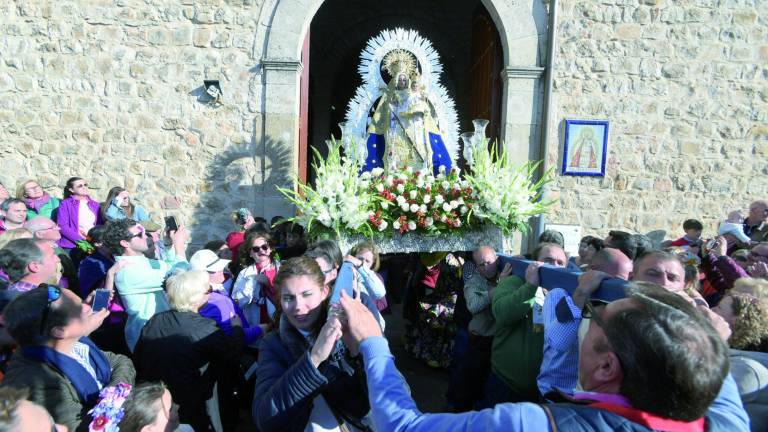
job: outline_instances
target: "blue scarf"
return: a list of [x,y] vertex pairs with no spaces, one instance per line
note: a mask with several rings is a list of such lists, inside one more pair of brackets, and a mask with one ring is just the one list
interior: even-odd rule
[[[60,353],[46,346],[35,346],[22,348],[22,353],[29,358],[49,365],[56,369],[66,377],[74,387],[82,404],[90,407],[96,403],[99,393],[99,387],[97,383],[87,370],[73,358]],[[111,366],[105,354],[91,341],[86,337],[82,337],[79,342],[89,346],[89,362],[95,371],[99,381],[105,386],[111,381]]]

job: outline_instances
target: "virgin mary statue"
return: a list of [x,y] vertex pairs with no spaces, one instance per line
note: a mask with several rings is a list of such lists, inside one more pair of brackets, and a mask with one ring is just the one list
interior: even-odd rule
[[382,89],[382,95],[374,112],[368,129],[367,154],[364,170],[369,170],[379,166],[388,170],[410,167],[422,171],[432,170],[436,172],[442,164],[447,169],[451,169],[451,159],[443,142],[437,122],[435,109],[423,88],[413,55],[406,50],[396,49],[387,54],[382,65],[391,77],[386,89]]

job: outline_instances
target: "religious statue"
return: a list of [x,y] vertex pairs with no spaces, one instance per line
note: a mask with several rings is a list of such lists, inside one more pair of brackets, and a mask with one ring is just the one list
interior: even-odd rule
[[[361,64],[359,68],[364,82],[349,105],[345,122],[342,127],[343,138],[348,152],[353,142],[357,147],[356,153],[363,164],[363,170],[368,171],[376,167],[391,170],[410,167],[416,170],[438,171],[441,165],[448,171],[452,166],[457,156],[458,123],[454,104],[444,87],[439,84],[439,77],[442,70],[437,54],[429,42],[414,31],[398,30],[384,31],[370,41],[363,52]],[[390,77],[388,84],[381,75],[383,69]]]

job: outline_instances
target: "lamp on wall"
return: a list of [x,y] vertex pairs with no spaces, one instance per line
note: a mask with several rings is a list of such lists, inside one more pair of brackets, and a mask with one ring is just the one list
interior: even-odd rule
[[223,94],[221,90],[220,84],[218,80],[204,80],[204,86],[205,92],[210,98],[210,103],[216,105],[222,105],[221,99]]

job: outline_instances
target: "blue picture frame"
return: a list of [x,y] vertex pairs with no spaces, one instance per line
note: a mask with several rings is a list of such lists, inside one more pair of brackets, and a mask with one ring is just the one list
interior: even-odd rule
[[566,119],[562,171],[563,175],[604,177],[607,158],[609,130],[609,120],[570,120]]

